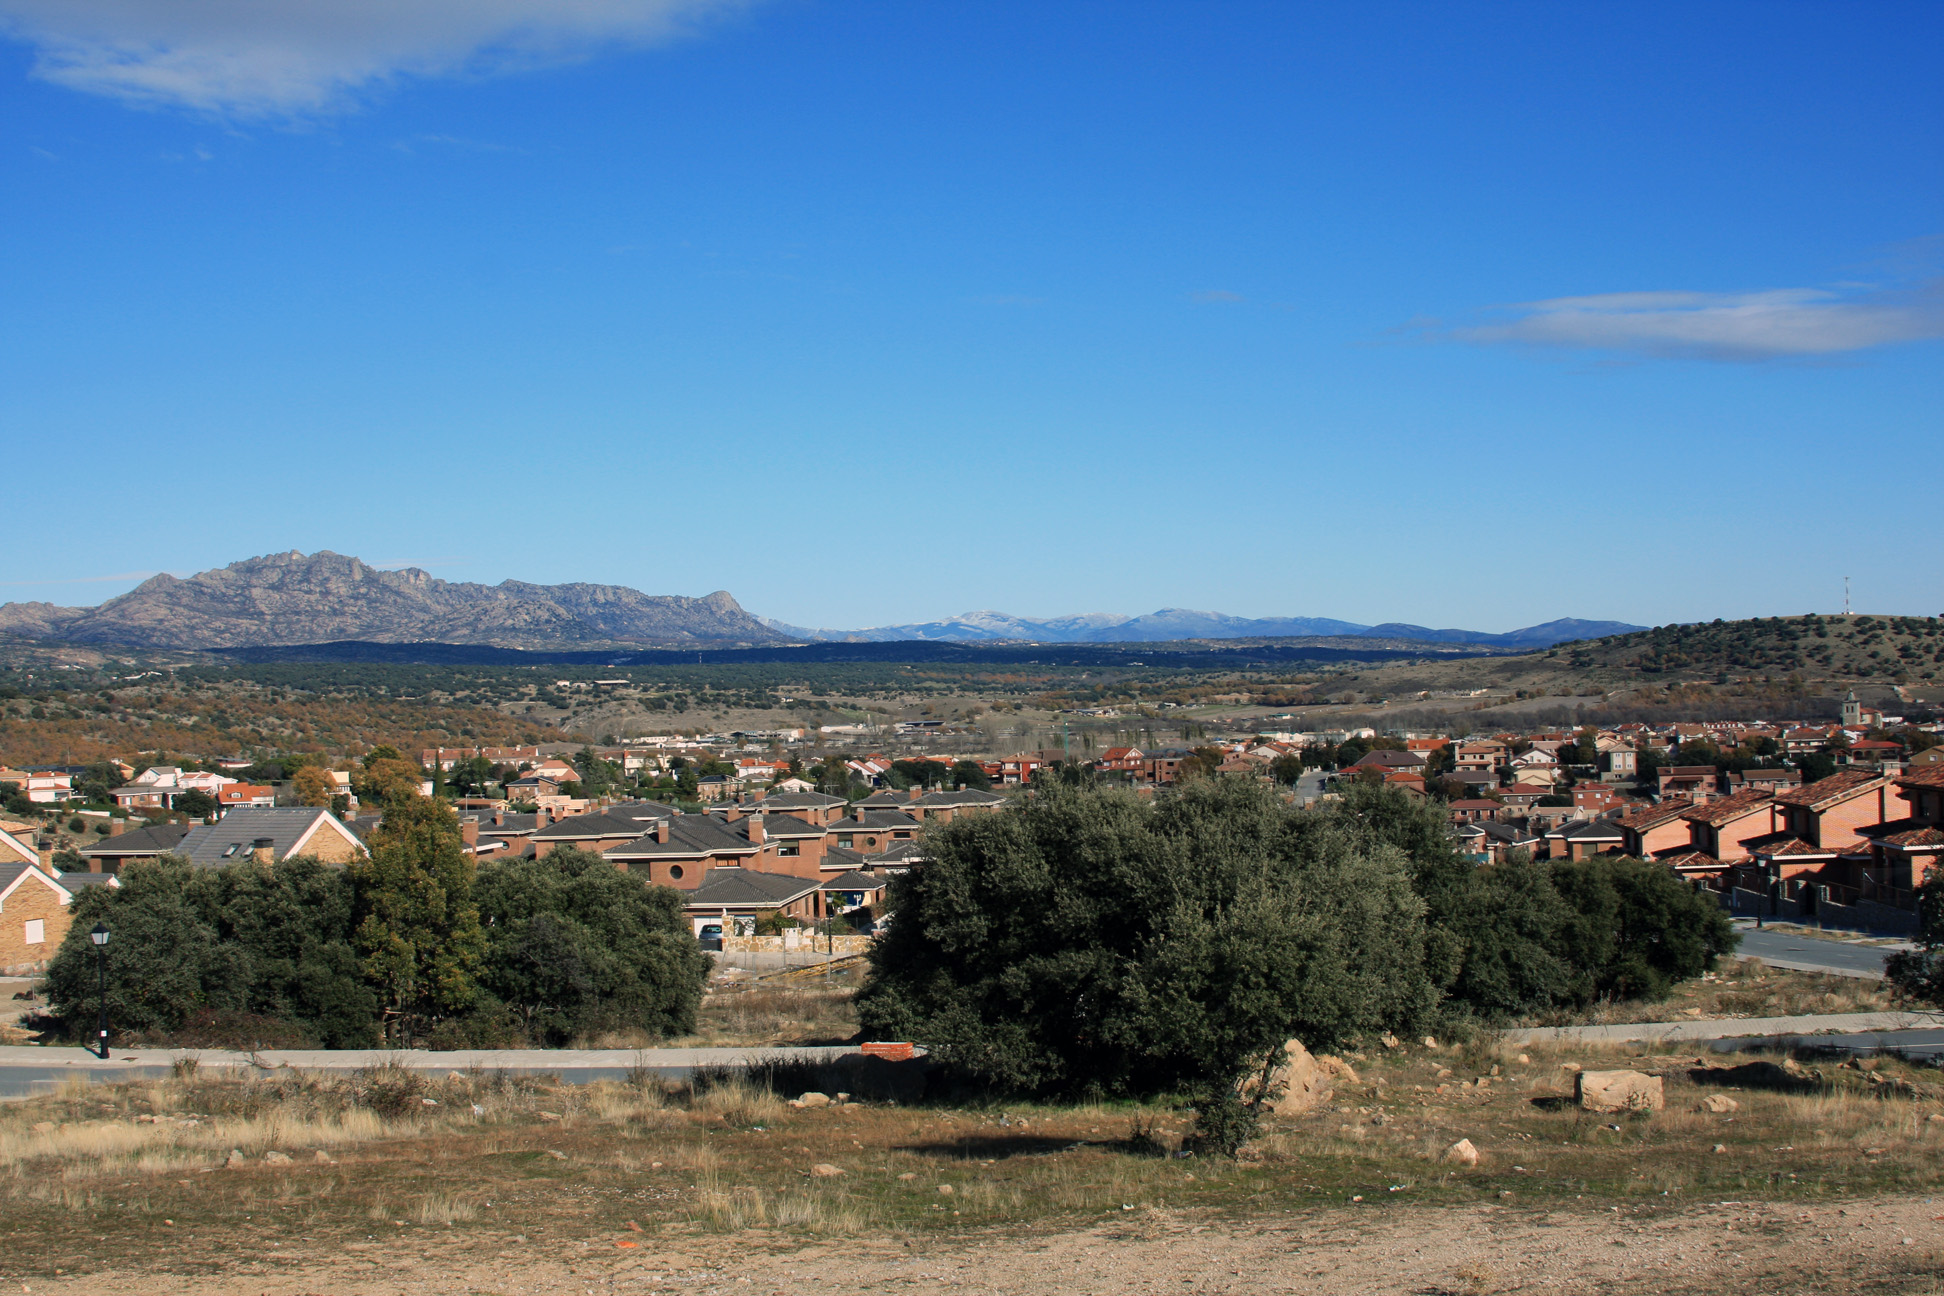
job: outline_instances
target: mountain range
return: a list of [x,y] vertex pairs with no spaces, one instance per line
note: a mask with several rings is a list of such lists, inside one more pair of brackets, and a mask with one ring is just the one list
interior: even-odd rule
[[701,598],[647,595],[628,587],[580,583],[541,585],[509,580],[493,586],[442,581],[418,569],[382,570],[328,550],[306,555],[294,551],[244,560],[183,579],[163,573],[93,608],[64,607],[42,602],[0,604],[0,636],[169,650],[202,650],[354,641],[374,643],[437,643],[525,648],[640,646],[765,646],[797,641],[878,642],[903,641],[1101,643],[1340,636],[1527,649],[1643,629],[1626,623],[1565,619],[1500,634],[1392,623],[1373,626],[1325,618],[1245,618],[1185,609],[1164,609],[1138,617],[1099,613],[1036,620],[985,610],[937,621],[846,631],[808,629],[754,616],[723,590]]
[[381,570],[327,550],[306,556],[295,551],[245,560],[183,579],[163,573],[94,608],[64,608],[45,603],[0,604],[0,635],[156,649],[205,649],[347,641],[485,644],[514,647],[629,644],[728,646],[778,643],[786,637],[755,619],[725,591],[698,598],[646,595],[627,587],[578,583],[548,586],[508,580],[496,586],[441,581],[418,569]]
[[1647,628],[1626,623],[1566,618],[1503,633],[1434,628],[1395,622],[1371,625],[1326,618],[1242,618],[1214,612],[1169,608],[1139,616],[1096,613],[1042,619],[1024,618],[994,611],[977,611],[938,621],[848,631],[805,628],[759,617],[766,625],[789,637],[869,642],[936,640],[967,642],[1010,640],[1068,643],[1160,642],[1180,640],[1344,636],[1529,649],[1545,648],[1561,642],[1626,633]]

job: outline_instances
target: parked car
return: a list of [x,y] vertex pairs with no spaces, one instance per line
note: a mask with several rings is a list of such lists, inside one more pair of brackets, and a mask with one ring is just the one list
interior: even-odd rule
[[701,947],[705,950],[721,951],[723,947],[723,927],[718,923],[704,925],[699,931],[699,940]]

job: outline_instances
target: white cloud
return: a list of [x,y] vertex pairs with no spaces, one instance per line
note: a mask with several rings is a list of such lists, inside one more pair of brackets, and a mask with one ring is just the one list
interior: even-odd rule
[[37,76],[77,89],[149,104],[177,106],[236,116],[291,116],[339,110],[400,77],[498,73],[580,58],[606,46],[649,44],[678,36],[708,16],[744,6],[751,0],[0,0],[0,30],[35,47]]
[[1785,289],[1736,294],[1675,291],[1620,293],[1554,299],[1511,306],[1513,318],[1453,330],[1448,336],[1475,343],[1511,343],[1726,360],[1752,360],[1829,355],[1896,343],[1944,336],[1944,281],[1934,280],[1914,290],[1887,292],[1858,287],[1835,289]]

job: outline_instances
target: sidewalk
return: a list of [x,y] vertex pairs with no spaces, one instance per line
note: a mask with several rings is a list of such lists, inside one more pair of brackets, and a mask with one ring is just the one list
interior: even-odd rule
[[1944,1027],[1944,1012],[1920,1011],[1810,1015],[1762,1018],[1699,1019],[1689,1021],[1508,1030],[1503,1038],[1507,1044],[1696,1041],[1748,1037],[1922,1030]]

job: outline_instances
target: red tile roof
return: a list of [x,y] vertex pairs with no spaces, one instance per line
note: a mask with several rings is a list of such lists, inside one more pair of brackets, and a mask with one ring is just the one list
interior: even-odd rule
[[1934,827],[1925,827],[1895,834],[1881,839],[1886,844],[1903,847],[1934,846],[1944,846],[1944,831]]
[[1923,787],[1944,788],[1944,762],[1917,769],[1897,777],[1895,781],[1899,787]]
[[1886,781],[1884,776],[1874,771],[1862,770],[1845,770],[1805,786],[1777,795],[1774,799],[1779,804],[1818,809],[1824,806],[1874,788]]
[[1719,827],[1758,810],[1766,809],[1775,798],[1768,788],[1746,788],[1727,797],[1685,809],[1680,816],[1688,821]]
[[1688,802],[1666,802],[1634,810],[1614,821],[1623,828],[1638,832],[1643,832],[1681,817],[1693,807]]

